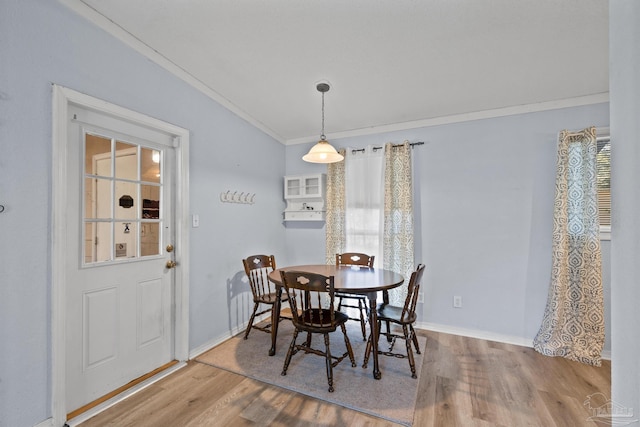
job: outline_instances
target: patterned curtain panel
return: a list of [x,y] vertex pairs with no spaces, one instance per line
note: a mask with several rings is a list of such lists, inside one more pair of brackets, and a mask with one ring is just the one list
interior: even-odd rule
[[389,298],[392,305],[402,306],[406,297],[408,280],[414,268],[414,233],[413,210],[413,193],[411,159],[411,147],[409,141],[397,147],[390,143],[385,144],[385,165],[383,242],[384,268],[389,269],[404,275],[405,283],[400,287],[389,291]]
[[604,315],[596,179],[596,156],[597,152],[596,129],[592,127],[579,132],[562,131],[559,136],[557,164],[556,190],[553,229],[552,273],[545,312],[541,327],[534,340],[534,348],[540,353],[550,356],[560,356],[576,361],[597,366],[601,365],[601,353],[604,342]]
[[[326,247],[325,252],[326,264],[335,264],[335,254],[344,252],[346,236],[345,227],[345,161],[327,164],[326,214]],[[341,149],[338,153],[345,155],[345,149]]]

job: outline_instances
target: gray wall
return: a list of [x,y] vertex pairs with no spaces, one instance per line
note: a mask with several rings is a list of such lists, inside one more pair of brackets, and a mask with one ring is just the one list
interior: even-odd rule
[[[557,133],[563,129],[580,129],[593,125],[600,127],[609,127],[608,103],[465,122],[354,138],[329,139],[334,146],[360,148],[370,144],[380,145],[386,142],[424,141],[425,145],[413,148],[416,189],[416,261],[426,264],[424,288],[425,298],[420,320],[424,326],[481,336],[493,336],[515,342],[530,342],[539,329],[546,301],[551,269],[551,240],[556,161]],[[309,263],[324,259],[324,229],[306,229],[293,224],[287,226],[286,239],[290,259],[296,263]],[[327,171],[325,166],[304,163],[300,159],[312,144],[287,146],[287,174]],[[606,350],[610,350],[609,291],[609,241],[603,243],[603,276],[606,299]],[[454,309],[451,303],[454,295],[463,296],[463,309]]]
[[611,139],[616,148],[612,153],[612,287],[611,299],[613,328],[612,347],[612,400],[619,405],[631,410],[636,421],[640,418],[640,326],[640,311],[637,306],[640,301],[640,289],[638,279],[640,275],[640,226],[637,221],[640,208],[640,167],[640,73],[640,25],[640,2],[633,0],[609,0],[610,26],[610,79]]
[[[0,218],[0,427],[31,426],[51,417],[51,221],[52,82],[189,129],[191,144],[190,152],[191,212],[200,214],[200,228],[190,230],[191,275],[190,290],[190,349],[223,336],[247,320],[248,288],[239,286],[240,260],[250,252],[271,251],[277,255],[285,252],[281,212],[283,208],[281,182],[284,171],[284,146],[112,37],[56,2],[32,0],[0,1],[0,203],[7,208]],[[256,193],[255,205],[222,204],[218,195],[227,189]]]

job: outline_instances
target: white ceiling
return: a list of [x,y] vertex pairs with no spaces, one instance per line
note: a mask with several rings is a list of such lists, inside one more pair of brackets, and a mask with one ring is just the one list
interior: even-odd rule
[[325,96],[327,138],[414,127],[457,116],[503,109],[510,111],[531,104],[548,107],[608,100],[608,0],[598,0],[198,0],[60,0],[282,142],[293,143],[318,139],[321,126],[321,95],[316,89],[317,81],[328,80],[332,88]]

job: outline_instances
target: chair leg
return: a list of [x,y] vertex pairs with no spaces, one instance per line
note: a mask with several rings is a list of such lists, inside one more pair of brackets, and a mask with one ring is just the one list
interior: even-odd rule
[[328,333],[324,333],[324,338],[326,353],[325,351],[326,364],[326,368],[329,388],[328,389],[329,393],[334,391],[333,383],[332,366],[332,361],[330,349],[330,342]]
[[351,362],[352,367],[355,367],[356,365],[355,359],[352,347],[346,331],[346,327],[344,323],[343,322],[340,326],[343,333],[345,345]]
[[378,320],[378,326],[377,330],[378,332],[377,336],[373,337],[373,329],[369,336],[366,347],[365,352],[363,363],[363,368],[367,368],[368,363],[370,355],[372,351],[372,339],[376,339],[376,343],[379,339],[381,324],[380,320],[379,322]]
[[365,317],[363,313],[364,309],[362,300],[358,299],[358,303],[360,315],[360,321],[363,340],[364,342],[367,338],[366,337],[366,324]]
[[407,355],[409,362],[410,367],[412,374],[412,378],[417,378],[414,357],[412,349],[412,338],[409,327],[406,325],[402,325],[405,340]]
[[293,337],[286,356],[282,372],[281,373],[282,376],[285,376],[293,354],[295,347],[296,341],[298,334],[298,329],[295,329],[294,332]]
[[416,351],[417,354],[421,354],[420,347],[419,349],[418,339],[414,329],[412,325],[410,325],[410,330],[412,334],[412,340],[414,344]]
[[388,342],[391,343],[392,339],[390,327],[390,323],[389,321],[385,321],[386,325],[386,335],[385,333]]
[[258,307],[259,307],[259,303],[255,302],[254,305],[253,311],[244,335],[244,339],[246,340],[247,339],[253,325],[254,320]]
[[367,368],[369,358],[372,348],[372,344],[371,342],[372,338],[372,334],[370,334],[368,339],[367,342],[364,355],[363,363],[362,368]]

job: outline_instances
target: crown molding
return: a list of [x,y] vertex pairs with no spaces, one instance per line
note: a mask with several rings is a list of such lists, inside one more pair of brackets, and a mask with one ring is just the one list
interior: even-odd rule
[[[609,102],[609,92],[551,101],[500,108],[439,117],[365,128],[326,134],[326,138],[330,140],[399,131],[471,121],[476,120],[488,119],[564,108],[568,108]],[[317,141],[317,135],[312,136],[286,140],[285,145],[294,145]]]

